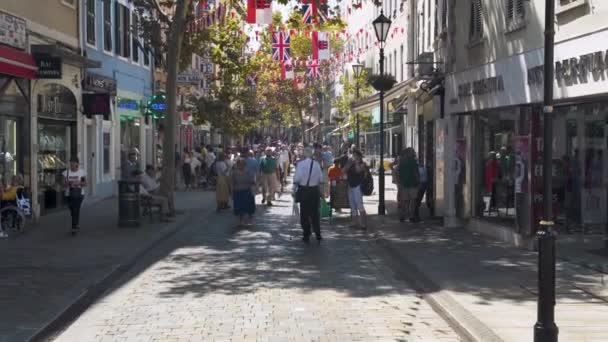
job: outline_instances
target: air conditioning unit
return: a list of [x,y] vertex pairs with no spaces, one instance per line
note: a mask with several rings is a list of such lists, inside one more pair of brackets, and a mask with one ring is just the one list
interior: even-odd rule
[[433,76],[435,69],[435,64],[433,64],[434,60],[434,54],[431,52],[424,52],[426,53],[421,53],[418,57],[416,66],[415,71],[416,78],[423,79],[428,78]]

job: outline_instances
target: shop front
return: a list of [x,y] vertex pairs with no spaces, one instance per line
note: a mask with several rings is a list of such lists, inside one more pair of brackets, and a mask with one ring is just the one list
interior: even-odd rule
[[[153,163],[153,156],[148,153],[153,147],[153,138],[151,126],[152,117],[143,115],[145,109],[144,100],[141,95],[126,92],[122,92],[119,88],[116,100],[116,112],[120,122],[120,155],[121,165],[125,165],[128,157],[130,153],[135,152],[137,156],[137,161],[142,169],[148,163]],[[124,178],[128,175],[122,174],[121,177]]]
[[95,73],[87,72],[83,81],[83,113],[85,117],[85,154],[89,167],[89,182],[88,195],[103,198],[111,196],[115,193],[116,171],[114,152],[114,143],[116,120],[113,114],[113,105],[117,90],[115,80]]
[[38,149],[37,153],[38,185],[38,202],[41,208],[42,215],[66,205],[63,194],[64,182],[62,174],[68,166],[70,158],[78,156],[77,111],[77,104],[76,97],[69,88],[57,83],[47,83],[37,90],[37,104],[36,111],[38,120],[37,125],[37,143]]
[[25,187],[30,191],[32,187],[32,182],[30,132],[31,117],[30,96],[31,79],[36,77],[37,67],[33,56],[25,52],[27,45],[27,32],[26,21],[0,11],[0,25],[7,34],[0,36],[0,184],[5,185],[11,182],[12,176],[21,176]]
[[[542,50],[535,50],[525,54],[509,57],[495,63],[448,76],[446,80],[447,110],[449,117],[455,124],[454,155],[461,159],[461,175],[450,180],[450,185],[462,191],[459,216],[468,220],[469,228],[517,243],[533,236],[539,228],[539,222],[543,217],[543,204],[542,135],[543,130],[542,109]],[[554,219],[559,230],[570,232],[599,233],[604,231],[607,221],[608,204],[607,199],[608,179],[606,155],[608,144],[608,78],[607,49],[596,51],[608,38],[608,30],[556,44],[555,63],[555,113],[553,127],[553,166],[552,171]]]

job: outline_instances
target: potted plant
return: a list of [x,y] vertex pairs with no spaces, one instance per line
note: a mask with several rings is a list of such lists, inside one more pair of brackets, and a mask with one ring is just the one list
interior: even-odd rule
[[390,75],[389,75],[372,74],[368,76],[368,81],[373,87],[375,89],[378,91],[387,91],[391,89],[397,82],[394,76]]

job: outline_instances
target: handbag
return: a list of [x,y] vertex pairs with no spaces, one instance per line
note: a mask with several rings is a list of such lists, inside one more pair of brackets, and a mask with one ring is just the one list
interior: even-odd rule
[[[300,203],[302,199],[302,195],[301,188],[299,185],[295,193],[295,201],[296,203]],[[311,164],[310,166],[308,179],[306,184],[307,188],[309,186],[312,170],[314,164],[314,160],[311,159]]]

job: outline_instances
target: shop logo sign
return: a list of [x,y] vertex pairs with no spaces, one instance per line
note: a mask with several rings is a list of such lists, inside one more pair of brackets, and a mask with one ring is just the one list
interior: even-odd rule
[[[604,73],[608,67],[608,51],[598,51],[596,52],[582,55],[578,57],[574,57],[555,62],[555,79],[560,85],[569,86],[580,82],[585,83],[589,82],[589,75],[596,81],[602,79]],[[540,65],[527,70],[527,81],[529,86],[542,86],[544,78],[544,65]]]
[[485,95],[504,91],[504,82],[502,76],[498,75],[500,76],[491,77],[475,81],[462,84],[458,86],[458,98],[464,98],[469,97],[473,95]]
[[47,55],[34,55],[38,69],[36,73],[37,78],[42,79],[62,79],[62,62],[60,58]]
[[27,27],[26,20],[16,17],[4,12],[0,11],[0,44],[4,44],[23,50],[25,50],[27,46]]

